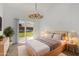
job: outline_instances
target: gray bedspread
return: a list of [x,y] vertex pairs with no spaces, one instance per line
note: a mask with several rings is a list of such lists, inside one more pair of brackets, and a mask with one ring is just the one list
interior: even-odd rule
[[50,51],[56,48],[61,44],[59,40],[55,40],[49,39],[36,39],[38,40],[43,43],[44,43],[50,47]]

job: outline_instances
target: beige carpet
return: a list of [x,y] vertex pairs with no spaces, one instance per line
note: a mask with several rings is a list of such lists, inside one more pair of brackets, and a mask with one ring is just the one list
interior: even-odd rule
[[[7,51],[7,56],[28,56],[26,45],[27,44],[13,44],[15,45],[11,45],[9,48],[8,53]],[[65,52],[59,54],[58,56],[72,56],[72,54],[67,51],[63,51]]]
[[16,45],[11,45],[9,48],[8,53],[7,51],[7,56],[28,56],[25,44],[14,44]]
[[10,49],[7,51],[7,56],[18,56],[18,50],[17,45],[12,45],[8,48]]

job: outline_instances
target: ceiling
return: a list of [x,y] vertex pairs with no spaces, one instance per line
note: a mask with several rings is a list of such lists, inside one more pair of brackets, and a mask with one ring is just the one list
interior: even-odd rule
[[[12,8],[16,8],[23,11],[33,11],[35,6],[35,3],[4,3],[4,6]],[[72,5],[79,5],[79,4],[75,3],[77,4],[73,3],[75,4],[69,3],[70,4],[66,3],[37,3],[38,12],[39,11],[44,11],[42,12],[49,10],[51,9],[49,8],[54,8],[52,7],[67,5],[65,6],[69,5],[67,6]]]
[[[36,9],[34,9],[35,7],[35,3],[8,3],[4,4],[6,7],[18,9],[24,12],[32,12]],[[50,3],[38,3],[37,6],[38,11],[42,13],[46,13],[49,9],[51,5]]]
[[[79,4],[71,4],[71,3],[68,4],[67,3],[63,3],[61,4],[61,3],[37,3],[37,8],[40,13],[47,17],[48,15],[51,15],[51,12],[52,14],[54,13],[55,14],[57,15],[57,12],[59,15],[60,13],[58,13],[59,12],[59,10],[61,10],[62,9],[63,10],[63,9],[67,9],[69,7],[70,8],[73,5],[75,6],[75,5],[77,6],[77,5],[79,5]],[[7,9],[11,9],[13,13],[13,10],[15,10],[16,12],[18,12],[18,13],[20,12],[23,13],[25,16],[27,16],[30,14],[35,10],[34,7],[35,7],[35,3],[4,3],[4,7],[6,7]],[[54,13],[55,11],[56,13]],[[62,7],[64,7],[62,8]],[[12,9],[14,9],[12,10]],[[58,9],[60,9],[58,10]],[[61,6],[61,7],[60,6]]]

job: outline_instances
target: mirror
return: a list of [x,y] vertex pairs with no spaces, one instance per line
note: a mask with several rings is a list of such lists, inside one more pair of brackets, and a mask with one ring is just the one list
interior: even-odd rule
[[0,31],[2,31],[2,17],[0,15]]

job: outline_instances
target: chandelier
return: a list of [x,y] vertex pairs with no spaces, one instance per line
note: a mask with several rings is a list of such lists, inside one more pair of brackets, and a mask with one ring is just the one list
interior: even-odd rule
[[36,20],[44,18],[42,17],[44,16],[40,14],[37,10],[37,3],[35,3],[35,11],[31,14],[29,16],[30,19],[35,19]]

